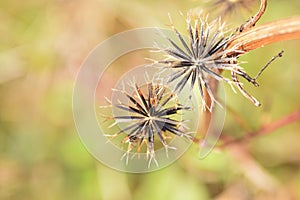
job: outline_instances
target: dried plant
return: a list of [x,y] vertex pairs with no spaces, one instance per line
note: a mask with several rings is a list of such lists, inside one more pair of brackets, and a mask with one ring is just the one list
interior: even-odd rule
[[216,11],[220,12],[221,17],[222,16],[227,16],[235,12],[246,11],[250,12],[250,9],[254,2],[254,0],[215,0],[211,3],[213,3],[213,8],[218,10]]
[[166,151],[166,155],[168,156],[168,149],[176,149],[168,145],[167,138],[172,135],[191,139],[183,120],[178,120],[178,115],[182,111],[187,111],[191,109],[190,107],[182,105],[178,102],[176,94],[169,91],[164,85],[152,82],[151,82],[146,85],[144,89],[135,83],[132,83],[131,86],[134,92],[132,95],[123,90],[113,89],[123,95],[128,99],[128,103],[124,102],[120,102],[111,106],[123,111],[126,111],[124,115],[118,115],[108,118],[116,121],[111,127],[118,124],[125,124],[125,127],[118,132],[112,135],[108,135],[109,137],[114,138],[122,133],[126,135],[123,141],[124,143],[128,143],[128,148],[123,157],[126,157],[126,163],[128,163],[129,153],[135,148],[137,148],[137,153],[139,154],[144,143],[146,144],[147,148],[146,156],[149,161],[149,167],[152,160],[158,165],[158,164],[155,158],[155,139],[158,138],[163,145]]
[[[230,38],[225,49],[229,51],[226,56],[228,57],[233,56],[233,57],[240,56],[250,51],[278,41],[290,40],[300,38],[300,17],[293,17],[279,20],[255,27],[256,24],[259,20],[265,11],[267,4],[267,0],[262,0],[261,5],[259,10],[255,16],[250,18],[247,22],[241,25],[237,33]],[[239,83],[237,77],[237,85],[243,93],[244,90],[241,83]],[[210,84],[214,85],[217,84],[215,80],[211,80]],[[255,79],[249,79],[245,78],[249,81],[254,83]],[[209,101],[210,96],[208,94],[205,98]],[[251,100],[251,95],[243,94],[249,97]],[[224,70],[220,69],[218,73],[220,73]],[[235,73],[232,77],[236,77]]]
[[[261,0],[261,5],[259,11],[245,23],[240,26],[237,33],[229,39],[226,49],[230,52],[225,56],[232,57],[240,56],[250,51],[264,46],[270,44],[281,41],[296,39],[300,38],[300,17],[298,16],[273,21],[259,26],[255,26],[265,11],[267,4],[267,0]],[[201,114],[203,115],[203,119],[200,123],[198,133],[205,133],[208,129],[208,125],[210,121],[211,117],[211,112],[205,111]],[[214,79],[210,78],[208,81],[211,86],[213,94],[216,94],[218,86],[218,82]],[[204,98],[207,104],[209,105],[213,104],[213,100],[211,100],[210,95],[207,91],[204,90]],[[242,84],[239,83],[238,79],[236,79],[237,86],[239,87],[241,91],[244,91]],[[217,73],[221,74],[223,70],[221,68]],[[243,94],[247,96],[251,99],[246,92],[245,94]],[[280,53],[277,55],[280,56]]]
[[[150,165],[152,160],[157,164],[155,157],[154,139],[158,137],[168,153],[169,146],[166,139],[168,134],[187,138],[191,139],[184,124],[184,120],[176,120],[175,115],[184,110],[190,110],[190,107],[184,106],[177,102],[177,97],[176,93],[180,93],[189,82],[191,92],[196,85],[200,92],[202,102],[205,108],[202,113],[202,120],[199,127],[198,134],[207,132],[211,117],[214,110],[214,105],[217,101],[216,95],[218,88],[218,82],[223,81],[236,88],[256,106],[261,105],[257,99],[244,90],[243,86],[239,79],[241,77],[248,81],[255,86],[259,86],[256,80],[269,64],[278,57],[282,56],[283,51],[271,59],[258,73],[254,78],[250,77],[239,64],[238,60],[240,56],[250,51],[274,42],[293,39],[300,38],[300,17],[295,17],[279,20],[255,27],[256,24],[266,10],[267,0],[261,0],[260,9],[256,14],[238,28],[232,34],[226,35],[225,24],[218,19],[209,24],[207,17],[193,15],[189,12],[186,19],[187,24],[188,40],[176,29],[171,19],[172,28],[177,36],[177,41],[167,38],[169,42],[169,47],[160,50],[168,57],[163,60],[156,61],[156,63],[162,64],[166,68],[174,71],[170,76],[168,83],[175,82],[175,87],[173,92],[167,92],[165,86],[151,82],[147,84],[147,89],[143,91],[141,86],[132,83],[134,94],[129,94],[124,90],[117,90],[128,98],[129,104],[122,102],[112,105],[118,109],[128,112],[128,115],[120,115],[109,118],[116,121],[113,125],[120,123],[128,124],[124,128],[109,137],[113,138],[123,133],[127,135],[122,142],[128,143],[128,148],[123,157],[127,157],[128,162],[129,153],[136,147],[138,154],[145,142],[147,150],[146,154]],[[231,73],[231,79],[225,77],[221,74],[225,69]],[[193,138],[193,141],[198,142],[198,138]]]
[[[156,62],[164,65],[168,68],[172,68],[175,72],[170,77],[168,81],[169,83],[178,80],[175,87],[175,92],[180,92],[190,80],[191,91],[192,91],[197,81],[198,88],[203,101],[204,101],[203,87],[207,90],[213,102],[217,102],[213,95],[207,80],[207,76],[210,76],[216,79],[231,83],[230,80],[216,73],[215,70],[218,69],[232,70],[236,68],[235,64],[231,64],[234,58],[227,58],[222,56],[227,53],[224,50],[230,37],[224,36],[224,26],[220,19],[216,20],[209,24],[206,18],[197,17],[193,19],[192,13],[188,13],[187,21],[189,41],[186,41],[184,37],[175,27],[171,21],[173,29],[178,37],[179,43],[178,45],[175,41],[169,38],[167,38],[171,46],[161,50],[167,54],[167,59]],[[205,101],[202,102],[204,106],[207,107]]]
[[[242,77],[254,85],[258,86],[256,79],[250,77],[238,63],[237,59],[244,51],[227,47],[234,34],[225,37],[224,28],[225,24],[221,22],[220,18],[210,23],[207,22],[207,17],[201,17],[197,16],[194,18],[190,12],[187,17],[188,41],[186,41],[183,35],[176,29],[172,22],[172,27],[178,37],[179,43],[177,43],[169,38],[170,47],[161,50],[167,54],[167,59],[156,62],[164,65],[168,68],[172,68],[175,72],[170,77],[169,82],[178,81],[175,87],[175,91],[181,91],[190,80],[191,92],[196,82],[202,98],[203,105],[211,111],[214,105],[217,101],[208,79],[212,78],[218,81],[223,81],[228,83],[233,86],[236,85],[243,95],[252,101],[257,106],[261,105],[256,99],[244,90],[238,78],[238,76]],[[231,72],[232,76],[232,80],[227,79],[218,72],[223,70],[227,70]],[[212,103],[209,106],[205,100],[203,90],[204,88],[207,92]],[[242,27],[238,30],[241,31]]]

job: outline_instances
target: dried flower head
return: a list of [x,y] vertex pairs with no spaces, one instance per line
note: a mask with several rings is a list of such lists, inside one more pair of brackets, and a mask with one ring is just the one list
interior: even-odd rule
[[215,0],[214,2],[213,0],[213,5],[214,9],[218,9],[221,13],[221,16],[224,16],[229,15],[240,10],[245,11],[250,11],[250,8],[254,2],[254,0]]
[[[180,92],[187,83],[190,82],[191,90],[197,85],[201,95],[204,107],[208,107],[205,101],[203,89],[205,88],[212,102],[211,106],[208,108],[211,110],[215,102],[217,102],[208,80],[209,78],[213,78],[217,80],[226,82],[232,85],[236,85],[243,95],[252,101],[256,106],[260,105],[258,101],[244,90],[238,78],[239,75],[256,86],[258,86],[255,80],[248,75],[237,62],[238,55],[243,53],[236,50],[227,48],[228,42],[231,39],[232,35],[226,36],[224,30],[225,25],[219,18],[211,23],[207,23],[207,17],[204,18],[199,16],[193,17],[191,13],[188,13],[187,20],[188,40],[176,29],[171,20],[172,27],[178,38],[178,43],[174,40],[167,38],[170,44],[167,48],[161,49],[167,56],[166,60],[157,61],[155,62],[162,64],[167,68],[172,68],[175,72],[170,75],[169,82],[177,81],[175,88],[175,91]],[[231,72],[232,80],[220,75],[220,71],[227,70]]]
[[128,161],[129,153],[135,148],[137,149],[137,153],[139,154],[144,143],[146,144],[146,151],[147,159],[149,159],[149,167],[153,159],[157,166],[158,164],[155,158],[155,141],[157,137],[165,148],[168,157],[168,149],[173,149],[175,148],[168,145],[167,139],[170,135],[183,137],[191,139],[183,120],[178,120],[176,115],[180,114],[180,111],[192,109],[188,106],[184,106],[177,102],[177,98],[175,94],[171,92],[161,84],[151,82],[143,87],[134,83],[130,85],[133,90],[133,94],[130,94],[124,90],[114,90],[124,95],[128,99],[128,103],[121,102],[111,105],[121,111],[125,111],[127,114],[110,117],[116,121],[112,126],[122,123],[126,125],[118,132],[109,136],[113,138],[123,133],[127,135],[123,140],[124,143],[128,143],[128,147],[127,151],[122,158],[126,157],[126,164]]

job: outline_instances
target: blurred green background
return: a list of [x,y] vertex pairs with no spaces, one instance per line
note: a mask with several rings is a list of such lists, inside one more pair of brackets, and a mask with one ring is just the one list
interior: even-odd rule
[[[193,0],[182,1],[118,0],[48,0],[0,1],[0,200],[17,199],[101,199],[105,200],[132,199],[190,199],[300,199],[300,124],[298,120],[267,135],[254,138],[243,144],[235,144],[213,151],[204,161],[197,158],[197,146],[193,147],[179,160],[171,166],[153,173],[140,175],[125,174],[113,170],[96,161],[85,149],[77,135],[72,116],[72,91],[75,78],[81,64],[90,51],[100,42],[117,33],[134,28],[154,26],[166,28],[169,23],[167,12],[171,13],[173,20],[178,22],[178,29],[185,31],[183,18],[179,15],[179,11],[185,12],[192,8],[206,8],[211,11],[211,17],[219,15],[210,7],[211,3]],[[277,60],[267,70],[259,80],[260,88],[247,87],[264,105],[257,109],[240,94],[235,94],[227,87],[227,106],[233,110],[228,112],[223,133],[240,138],[247,132],[256,130],[260,127],[300,109],[300,80],[299,76],[300,40],[276,43],[254,51],[240,58],[248,63],[242,64],[249,74],[255,75],[264,64],[281,50],[285,50],[284,57]],[[300,14],[300,0],[270,1],[267,10],[260,23],[286,17]],[[252,12],[238,12],[226,17],[230,27],[235,28],[257,10],[259,3],[255,1],[251,8]]]

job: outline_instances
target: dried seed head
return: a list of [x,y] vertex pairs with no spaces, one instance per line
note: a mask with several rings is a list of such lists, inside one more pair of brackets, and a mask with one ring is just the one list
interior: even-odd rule
[[246,11],[250,12],[250,7],[253,5],[254,1],[255,0],[217,0],[213,1],[213,8],[216,9],[220,12],[221,16],[228,16],[236,12]]
[[[176,82],[175,92],[180,92],[188,82],[192,90],[196,84],[200,92],[203,107],[212,110],[214,103],[218,103],[214,95],[217,92],[212,90],[209,79],[213,78],[213,79],[226,82],[232,86],[235,85],[245,97],[252,101],[257,106],[261,105],[255,98],[245,91],[241,83],[238,78],[239,76],[247,80],[255,86],[259,86],[255,79],[250,77],[237,62],[238,56],[244,53],[233,48],[228,48],[228,43],[233,36],[234,35],[225,36],[224,30],[225,24],[221,22],[220,18],[208,24],[207,17],[193,17],[191,13],[188,13],[186,21],[187,21],[187,27],[188,35],[187,39],[172,25],[173,30],[177,36],[177,41],[167,38],[169,42],[169,47],[160,50],[167,55],[166,59],[158,61],[156,62],[165,66],[165,68],[172,68],[175,72],[169,76],[169,82]],[[226,78],[219,73],[224,70],[230,71],[232,79]],[[210,104],[205,102],[204,89],[206,90],[212,103]]]
[[[167,59],[157,62],[164,65],[168,68],[173,68],[175,72],[170,77],[168,81],[170,82],[177,81],[175,88],[175,92],[180,92],[189,81],[192,90],[197,84],[203,101],[204,100],[204,95],[203,88],[205,88],[210,96],[212,102],[216,102],[216,100],[208,82],[208,76],[228,83],[232,82],[218,73],[218,70],[225,70],[234,71],[241,68],[236,63],[236,57],[227,57],[226,54],[230,51],[225,50],[230,36],[228,37],[224,36],[224,25],[219,18],[211,23],[207,23],[207,18],[198,17],[194,18],[191,13],[188,13],[187,20],[188,40],[172,25],[172,27],[176,34],[179,42],[177,42],[169,38],[167,38],[170,44],[169,47],[161,50],[167,54]],[[206,102],[202,101],[204,106],[206,106]]]
[[120,131],[109,136],[113,138],[121,134],[127,134],[123,141],[124,143],[128,143],[128,148],[123,157],[126,157],[126,163],[128,163],[129,154],[135,148],[139,154],[144,143],[146,144],[146,151],[147,159],[149,159],[149,167],[152,160],[158,165],[158,164],[155,158],[155,142],[157,137],[165,148],[167,154],[169,149],[173,149],[168,144],[167,140],[168,136],[178,136],[191,139],[191,136],[187,132],[187,127],[185,127],[183,120],[178,120],[178,115],[182,111],[191,109],[190,107],[184,106],[177,102],[177,98],[175,94],[170,92],[161,84],[150,82],[144,87],[140,86],[135,83],[131,85],[134,92],[131,95],[124,90],[118,90],[120,94],[125,96],[128,100],[128,102],[121,102],[111,105],[116,108],[128,114],[117,115],[110,118],[115,120],[114,126],[121,122],[123,127]]

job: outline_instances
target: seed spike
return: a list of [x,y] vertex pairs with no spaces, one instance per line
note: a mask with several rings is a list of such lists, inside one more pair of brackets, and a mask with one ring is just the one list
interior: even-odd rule
[[257,80],[259,77],[268,66],[276,59],[283,56],[284,51],[282,49],[282,51],[278,53],[278,54],[273,57],[272,58],[272,59],[268,61],[268,62],[259,72],[259,73],[252,79]]
[[[170,44],[168,48],[160,50],[167,55],[168,59],[157,61],[166,68],[170,68],[174,71],[168,77],[167,83],[175,82],[175,87],[174,91],[181,93],[185,85],[189,83],[191,84],[190,89],[192,90],[196,84],[200,92],[203,108],[207,109],[211,111],[214,105],[216,104],[222,107],[220,103],[216,99],[207,78],[212,78],[218,81],[223,81],[227,83],[232,87],[234,92],[236,92],[233,87],[234,84],[244,96],[252,101],[256,106],[261,105],[255,98],[245,91],[238,77],[241,77],[253,84],[255,87],[259,86],[256,80],[271,62],[276,58],[281,56],[276,56],[264,67],[262,69],[254,79],[248,75],[238,63],[237,60],[240,54],[245,52],[240,50],[228,49],[228,45],[234,35],[225,36],[226,30],[225,31],[226,24],[222,22],[220,17],[216,19],[211,23],[208,23],[208,15],[193,20],[189,12],[186,19],[189,42],[189,47],[183,39],[183,35],[176,29],[170,15],[169,16],[172,27],[173,30],[179,39],[179,45],[171,39],[167,38]],[[218,70],[225,70],[230,71],[232,76],[230,80],[219,74]],[[260,16],[256,14],[251,22],[245,24],[244,28],[247,29],[254,25]],[[204,90],[206,90],[212,102],[209,107],[205,101]],[[188,98],[191,98],[192,94],[191,92]],[[263,2],[261,7],[263,9]]]
[[[183,136],[186,134],[183,120],[177,120],[176,118],[181,112],[190,110],[190,107],[180,105],[177,100],[177,96],[171,92],[162,84],[152,80],[145,85],[143,90],[138,84],[133,81],[131,83],[133,95],[126,91],[117,90],[131,103],[128,105],[119,101],[117,104],[112,104],[116,109],[128,111],[129,115],[116,115],[110,118],[115,120],[113,127],[121,123],[126,126],[109,137],[114,138],[122,133],[127,135],[122,142],[128,144],[127,149],[121,159],[125,159],[127,165],[130,157],[132,158],[136,155],[129,156],[129,153],[134,151],[135,149],[139,156],[143,144],[146,144],[146,156],[148,160],[148,167],[150,167],[153,161],[157,167],[158,163],[155,157],[155,149],[154,142],[156,137],[162,144],[166,148],[170,148],[164,135]],[[182,127],[179,131],[178,127]],[[168,149],[165,153],[168,154]]]

